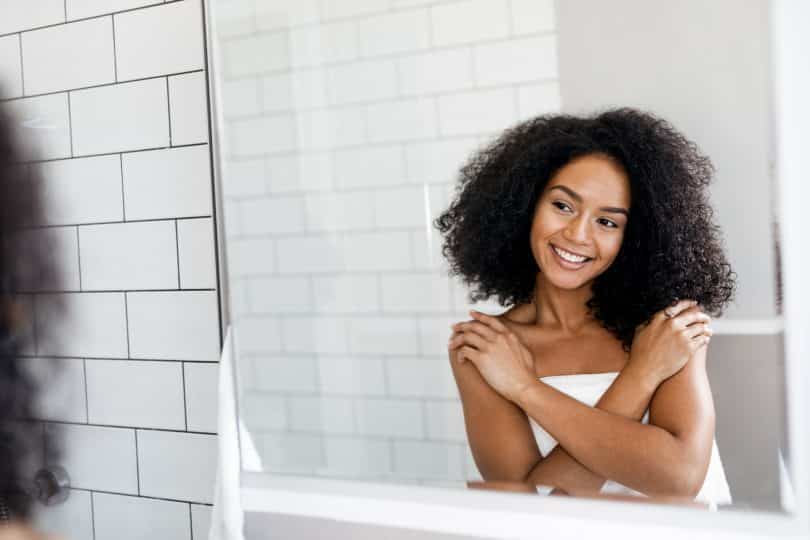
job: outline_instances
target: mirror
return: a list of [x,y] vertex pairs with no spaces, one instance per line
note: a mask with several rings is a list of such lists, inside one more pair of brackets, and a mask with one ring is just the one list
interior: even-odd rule
[[[469,284],[450,274],[435,221],[454,201],[461,168],[511,127],[542,115],[571,114],[584,117],[618,105],[646,111],[667,121],[710,158],[716,171],[707,192],[724,254],[736,275],[736,297],[711,324],[713,331],[706,364],[715,416],[714,446],[700,451],[716,490],[708,506],[723,509],[790,510],[792,497],[785,406],[785,374],[780,298],[777,190],[775,179],[767,2],[688,2],[507,0],[467,1],[394,0],[375,2],[212,0],[211,5],[220,142],[220,232],[227,272],[227,312],[235,342],[240,420],[247,430],[241,445],[246,466],[271,473],[465,489],[491,487],[502,478],[485,478],[472,450],[459,391],[446,351],[451,324],[469,319],[469,308],[496,315],[510,309],[493,298],[471,304]],[[591,370],[577,366],[584,374],[609,372],[597,357]],[[616,377],[600,380],[596,400]]]

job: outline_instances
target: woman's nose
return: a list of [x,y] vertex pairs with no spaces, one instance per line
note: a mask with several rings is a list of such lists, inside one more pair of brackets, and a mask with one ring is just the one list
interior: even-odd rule
[[573,242],[584,244],[588,242],[590,233],[588,224],[588,220],[583,217],[579,217],[570,221],[565,230],[567,239]]

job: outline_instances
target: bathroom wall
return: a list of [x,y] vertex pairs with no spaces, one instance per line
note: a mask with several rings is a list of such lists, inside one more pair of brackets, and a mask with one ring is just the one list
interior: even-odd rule
[[27,167],[40,174],[50,205],[45,221],[31,236],[34,240],[47,238],[58,242],[65,278],[62,291],[43,291],[30,295],[40,325],[56,323],[47,319],[48,307],[61,295],[69,311],[54,340],[38,343],[30,358],[32,367],[51,357],[61,368],[61,382],[46,381],[46,399],[39,414],[50,421],[45,429],[63,434],[65,455],[62,461],[74,487],[68,502],[39,513],[41,526],[69,539],[207,538],[216,456],[216,371],[220,343],[203,20],[201,1],[110,0],[10,0],[0,3],[0,74],[4,83],[3,106],[14,114],[30,147]]
[[[741,3],[730,0],[653,3],[642,0],[614,0],[607,4],[583,0],[564,0],[557,3],[562,111],[574,114],[624,103],[653,110],[673,123],[710,156],[717,170],[710,192],[730,262],[737,275],[736,298],[721,319],[712,325],[725,335],[716,335],[709,352],[709,372],[717,416],[716,438],[736,505],[775,509],[780,507],[778,454],[784,436],[785,406],[785,376],[783,343],[777,301],[778,247],[774,241],[778,217],[773,209],[778,187],[772,173],[775,157],[772,127],[769,3],[765,0]],[[689,40],[682,39],[685,27],[689,27]],[[730,12],[734,12],[734,24],[728,24]]]
[[405,482],[455,484],[478,476],[467,447],[460,404],[445,353],[450,323],[469,318],[465,289],[449,279],[439,251],[440,239],[430,223],[447,204],[458,169],[477,146],[519,120],[559,109],[553,3],[535,0],[412,1],[266,2],[243,0],[213,2],[223,126],[223,177],[225,234],[231,305],[240,357],[241,409],[267,470]]

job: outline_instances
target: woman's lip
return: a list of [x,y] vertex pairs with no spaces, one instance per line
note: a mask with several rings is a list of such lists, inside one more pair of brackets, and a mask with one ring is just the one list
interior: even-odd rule
[[587,259],[591,259],[591,257],[589,257],[583,254],[580,254],[576,252],[563,248],[560,247],[553,244],[549,244],[554,248],[556,248],[562,251],[575,255],[575,256],[584,257]]
[[559,265],[567,269],[580,269],[592,259],[587,258],[583,261],[578,263],[571,262],[564,259],[558,254],[553,244],[550,244],[550,249]]

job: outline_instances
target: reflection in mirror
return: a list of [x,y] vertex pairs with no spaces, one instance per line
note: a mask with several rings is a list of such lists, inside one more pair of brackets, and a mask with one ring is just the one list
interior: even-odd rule
[[[250,466],[270,473],[466,488],[527,481],[575,494],[642,492],[665,501],[764,510],[789,509],[791,489],[784,407],[784,364],[778,288],[777,218],[770,119],[767,2],[665,2],[565,0],[352,2],[211,0],[223,171],[221,175],[229,311],[236,344],[240,414],[257,457]],[[518,339],[494,353],[477,354],[506,329]],[[449,326],[471,320],[469,309],[502,316],[461,327]],[[699,308],[674,301],[696,299],[713,317],[707,326]],[[632,110],[594,115],[619,106]]]

